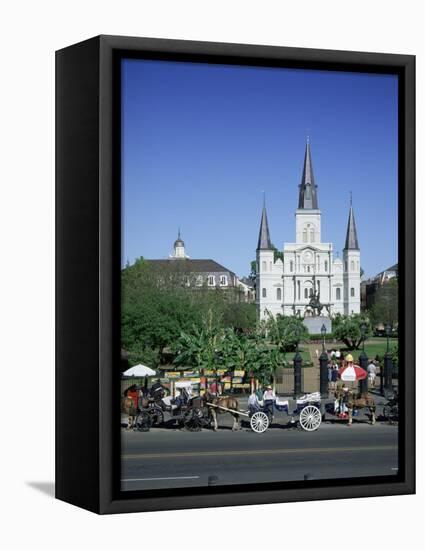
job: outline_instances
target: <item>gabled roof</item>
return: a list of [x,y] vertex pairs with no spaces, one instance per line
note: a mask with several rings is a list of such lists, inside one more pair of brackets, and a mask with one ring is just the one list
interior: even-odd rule
[[145,260],[147,264],[151,265],[155,268],[167,270],[165,269],[173,270],[174,272],[189,273],[203,273],[226,272],[232,275],[236,275],[232,271],[212,259],[193,259],[184,258],[180,259],[159,259]]
[[317,187],[315,183],[312,164],[310,146],[309,140],[307,140],[305,154],[303,171],[301,183],[299,187],[299,198],[298,209],[319,209],[318,204]]

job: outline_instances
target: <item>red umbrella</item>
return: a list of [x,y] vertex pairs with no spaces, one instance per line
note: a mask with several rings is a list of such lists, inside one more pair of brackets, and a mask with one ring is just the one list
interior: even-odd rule
[[349,364],[339,370],[339,376],[341,380],[346,381],[352,381],[361,380],[367,378],[367,372],[359,366],[353,364]]

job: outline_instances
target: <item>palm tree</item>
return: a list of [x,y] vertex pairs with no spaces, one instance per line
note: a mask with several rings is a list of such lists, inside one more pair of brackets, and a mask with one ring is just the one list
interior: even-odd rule
[[189,365],[197,368],[202,371],[209,370],[213,370],[217,379],[217,372],[221,359],[223,343],[225,339],[225,334],[223,330],[219,328],[217,323],[214,322],[213,314],[210,310],[203,322],[201,327],[194,325],[191,333],[182,332],[175,346],[176,356],[174,363],[178,365]]

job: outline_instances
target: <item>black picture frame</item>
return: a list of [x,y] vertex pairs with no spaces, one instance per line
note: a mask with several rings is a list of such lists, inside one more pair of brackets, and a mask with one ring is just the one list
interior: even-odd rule
[[[375,496],[415,493],[415,112],[415,56],[354,52],[110,36],[99,36],[56,52],[56,498],[101,514],[158,510]],[[400,381],[399,474],[390,478],[358,478],[334,482],[307,480],[302,485],[295,483],[195,488],[176,491],[119,492],[120,451],[118,410],[120,349],[119,336],[119,303],[121,227],[120,213],[119,92],[118,64],[123,56],[275,67],[289,67],[397,74],[399,78],[399,217],[400,363],[407,366]]]

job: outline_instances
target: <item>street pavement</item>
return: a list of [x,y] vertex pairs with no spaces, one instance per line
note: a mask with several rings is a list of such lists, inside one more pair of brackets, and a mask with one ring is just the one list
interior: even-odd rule
[[219,415],[219,432],[204,428],[201,432],[189,432],[175,427],[173,422],[166,419],[165,427],[152,429],[145,433],[122,430],[122,490],[135,490],[280,481],[288,481],[308,479],[325,479],[396,474],[398,463],[397,447],[398,427],[381,421],[372,426],[364,414],[356,418],[350,428],[345,420],[334,420],[323,422],[316,432],[308,432],[288,423],[289,417],[277,417],[270,428],[262,434],[254,433],[245,418],[242,423],[242,430],[235,432],[231,431],[232,419],[229,414]]

